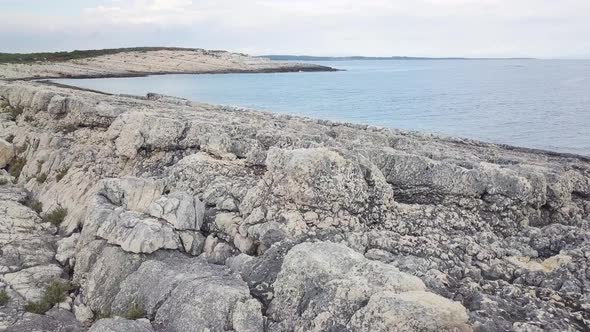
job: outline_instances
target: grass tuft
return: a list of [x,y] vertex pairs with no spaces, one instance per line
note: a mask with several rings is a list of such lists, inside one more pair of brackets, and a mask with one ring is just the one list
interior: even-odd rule
[[134,320],[146,317],[147,314],[145,310],[134,301],[133,302],[126,312],[125,317],[128,319]]
[[7,292],[3,289],[4,290],[0,290],[0,307],[6,305],[10,300],[11,299]]
[[46,173],[42,173],[40,174],[36,177],[36,181],[41,184],[45,182],[47,179],[47,175]]
[[20,157],[16,157],[12,162],[9,167],[9,171],[10,175],[16,179],[18,179],[27,161],[26,158]]
[[30,302],[26,304],[24,308],[26,312],[38,314],[43,314],[50,310],[52,307],[48,303],[41,301],[37,302]]
[[68,293],[76,288],[73,284],[68,281],[54,280],[48,285],[46,289],[41,300],[37,302],[29,302],[25,307],[25,311],[39,314],[43,314],[52,308],[54,305],[65,301],[68,295]]
[[65,167],[57,171],[56,177],[56,181],[58,182],[65,177],[65,176],[68,172],[69,171],[69,167]]
[[35,199],[34,199],[30,196],[28,196],[24,204],[30,208],[38,214],[42,213],[43,205],[39,200]]
[[48,222],[53,225],[57,227],[58,226],[62,223],[67,215],[67,209],[60,207],[47,214],[43,217],[43,222]]

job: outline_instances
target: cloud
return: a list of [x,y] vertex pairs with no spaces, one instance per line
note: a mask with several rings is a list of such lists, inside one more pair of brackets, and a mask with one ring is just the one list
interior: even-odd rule
[[[51,11],[30,13],[23,4],[22,11],[0,11],[0,37],[10,35],[9,42],[2,46],[31,50],[51,43],[28,42],[27,39],[38,40],[40,35],[61,47],[80,48],[84,45],[91,47],[112,47],[138,45],[166,45],[219,48],[256,53],[334,54],[464,56],[533,56],[548,57],[571,56],[590,56],[590,40],[582,36],[590,35],[590,21],[586,15],[590,10],[590,1],[584,0],[380,0],[249,0],[105,0],[83,1],[55,0],[52,8],[67,8],[77,11],[74,15],[61,15]],[[21,4],[38,0],[21,0]]]

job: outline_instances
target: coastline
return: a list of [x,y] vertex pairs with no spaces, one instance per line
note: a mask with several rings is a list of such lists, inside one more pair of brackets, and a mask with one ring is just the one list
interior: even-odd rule
[[[109,94],[45,81],[0,80],[0,195],[0,244],[8,249],[0,262],[9,271],[0,273],[12,302],[1,309],[0,328],[25,329],[45,325],[50,317],[60,324],[98,328],[104,324],[142,325],[160,330],[185,331],[192,326],[207,326],[212,330],[245,329],[276,331],[325,329],[326,325],[349,331],[364,331],[391,323],[386,312],[395,312],[400,323],[422,331],[525,330],[540,327],[551,330],[588,328],[584,316],[586,272],[590,267],[585,254],[590,238],[590,157],[415,132],[205,104],[165,95],[130,96]],[[79,285],[63,303],[58,303],[45,315],[25,313],[27,302],[40,301],[44,290],[55,278]],[[141,321],[124,318],[133,307],[141,312]],[[53,213],[66,210],[60,221],[50,223]],[[32,273],[41,276],[33,282],[26,278]]]
[[[311,121],[332,126],[344,126],[361,129],[371,128],[374,130],[386,130],[396,134],[427,137],[436,140],[452,142],[468,146],[495,147],[518,152],[534,154],[543,154],[554,157],[573,158],[585,161],[590,162],[590,155],[568,152],[564,152],[553,150],[527,147],[509,144],[489,142],[488,141],[464,137],[433,133],[416,130],[408,130],[342,121],[326,120],[294,114],[281,114],[270,111],[266,111],[235,106],[226,106],[204,103],[198,101],[186,99],[187,101],[196,105],[202,105],[207,104],[211,107],[226,108],[232,108],[241,111],[255,112],[272,116],[285,116],[298,119],[302,121]],[[66,78],[71,79],[102,78],[121,78],[117,77],[62,77],[37,79],[33,81],[40,83],[73,90],[84,91],[113,96],[130,96],[125,94],[118,94],[97,90],[84,88],[72,85],[54,82],[52,79]],[[206,74],[204,73],[163,73],[161,74],[147,74],[143,76],[123,76],[126,77],[140,77],[173,74],[177,75],[188,74]],[[136,98],[141,99],[146,99],[146,97],[141,95],[132,95]],[[166,96],[175,99],[185,99],[175,96]],[[212,72],[207,74],[222,74],[224,73]],[[22,81],[30,81],[33,79],[26,79]],[[9,82],[10,80],[4,80]]]

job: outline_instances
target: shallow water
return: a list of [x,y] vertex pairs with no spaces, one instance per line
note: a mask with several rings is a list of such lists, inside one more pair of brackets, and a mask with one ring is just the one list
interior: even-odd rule
[[513,145],[590,155],[590,60],[435,60],[429,61],[408,60],[314,62],[347,71],[319,73],[169,75],[134,78],[117,78],[76,80],[62,79],[55,82],[114,93],[141,94],[155,92],[182,97],[201,102],[245,107],[333,120],[352,122],[460,136]]

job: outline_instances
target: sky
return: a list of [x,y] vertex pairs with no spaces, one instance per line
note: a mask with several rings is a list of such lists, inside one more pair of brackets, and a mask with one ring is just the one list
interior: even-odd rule
[[257,55],[270,54],[283,54],[341,56],[351,55],[382,56],[402,55],[409,56],[424,56],[578,58],[590,58],[590,0],[128,0],[0,0],[0,52],[27,52],[143,46],[171,46],[229,50]]

